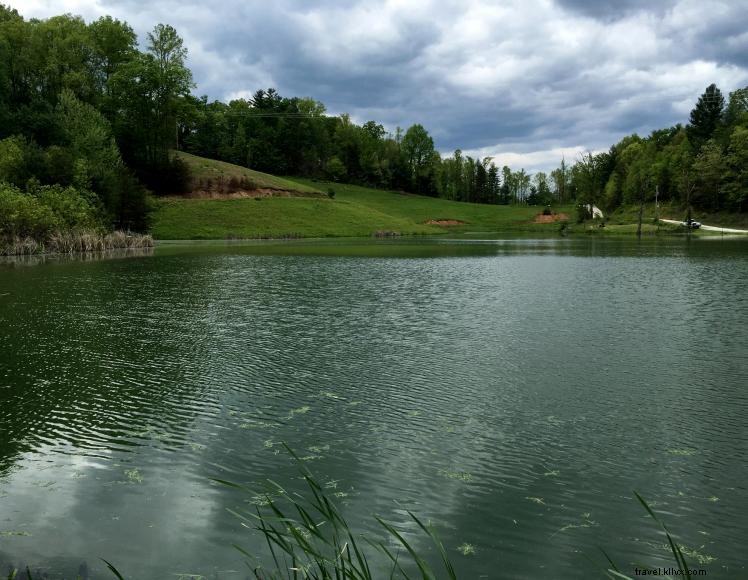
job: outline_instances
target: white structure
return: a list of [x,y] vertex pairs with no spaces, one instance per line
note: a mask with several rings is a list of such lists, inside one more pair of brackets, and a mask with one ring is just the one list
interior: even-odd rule
[[590,206],[589,204],[584,207],[586,208],[588,212],[591,212],[592,216],[593,219],[598,218],[604,218],[603,213],[596,205],[592,205],[590,210]]

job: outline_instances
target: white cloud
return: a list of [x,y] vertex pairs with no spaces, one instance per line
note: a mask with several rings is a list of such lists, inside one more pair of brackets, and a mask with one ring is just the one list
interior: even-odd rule
[[[477,159],[491,157],[494,163],[499,167],[506,165],[516,170],[523,168],[529,172],[544,171],[548,172],[559,165],[562,159],[571,164],[583,154],[590,150],[586,147],[581,145],[566,147],[555,147],[541,150],[521,151],[527,145],[521,144],[496,144],[496,145],[473,150],[467,150],[462,153]],[[593,154],[600,150],[591,150]],[[517,150],[512,150],[515,146]]]
[[654,4],[637,0],[598,2],[582,0],[473,0],[465,3],[457,0],[327,0],[323,2],[228,0],[210,5],[187,0],[152,3],[146,0],[9,0],[26,16],[43,17],[66,12],[78,13],[89,19],[108,13],[128,21],[142,36],[158,22],[172,23],[185,39],[198,90],[214,98],[246,97],[258,89],[274,85],[282,94],[314,97],[324,102],[330,111],[350,113],[356,119],[374,119],[391,128],[422,122],[443,150],[489,151],[529,167],[541,165],[559,150],[606,149],[627,132],[644,132],[688,120],[688,113],[705,87],[715,81],[725,93],[748,84],[748,60],[745,49],[748,14],[741,2],[676,0]]

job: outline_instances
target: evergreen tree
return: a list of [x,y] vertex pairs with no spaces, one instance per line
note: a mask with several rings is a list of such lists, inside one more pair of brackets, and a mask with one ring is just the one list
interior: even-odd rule
[[725,101],[721,92],[715,84],[711,84],[699,98],[695,108],[691,111],[690,118],[690,123],[688,127],[689,136],[697,147],[702,143],[712,137],[719,124],[722,117],[725,106]]

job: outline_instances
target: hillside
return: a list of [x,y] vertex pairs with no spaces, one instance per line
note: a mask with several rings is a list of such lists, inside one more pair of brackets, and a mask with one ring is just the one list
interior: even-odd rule
[[197,197],[211,197],[211,193],[215,195],[224,195],[240,192],[249,193],[256,191],[267,194],[275,193],[321,195],[321,191],[314,187],[221,161],[201,157],[180,151],[172,151],[172,156],[186,164],[190,171],[192,179],[192,193]]
[[[178,157],[186,162],[192,171],[196,186],[191,197],[173,197],[158,199],[152,218],[152,233],[158,239],[217,239],[279,237],[353,237],[378,235],[438,235],[446,233],[525,231],[552,233],[558,231],[559,224],[534,224],[533,220],[540,208],[523,206],[499,206],[465,203],[343,184],[323,183],[272,176],[227,163],[207,159],[179,152]],[[247,181],[266,194],[258,195],[241,189],[233,194],[217,194],[215,184],[229,182],[233,177],[236,182]],[[200,184],[212,180],[213,195],[200,194]],[[325,192],[331,189],[336,193],[331,200]]]

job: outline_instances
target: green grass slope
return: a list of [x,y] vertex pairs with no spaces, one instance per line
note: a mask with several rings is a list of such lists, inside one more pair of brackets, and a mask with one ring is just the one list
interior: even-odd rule
[[[195,179],[240,177],[245,176],[258,186],[305,193],[309,196],[218,199],[163,198],[157,201],[152,217],[152,233],[156,239],[212,239],[306,237],[369,237],[379,232],[395,232],[401,235],[437,235],[451,233],[524,231],[550,234],[558,231],[559,224],[535,224],[531,222],[541,208],[522,206],[498,206],[464,203],[350,185],[317,182],[271,176],[233,165],[178,152],[178,157],[188,163]],[[456,220],[465,223],[447,227],[429,224],[429,220]],[[319,193],[330,188],[336,192],[333,200]],[[571,212],[570,207],[557,210]]]
[[193,181],[205,181],[209,179],[215,180],[222,179],[227,181],[233,178],[240,180],[245,179],[251,182],[258,188],[263,188],[314,194],[320,194],[320,190],[312,186],[285,179],[232,164],[202,157],[179,151],[172,152],[173,157],[182,161],[189,167]]

